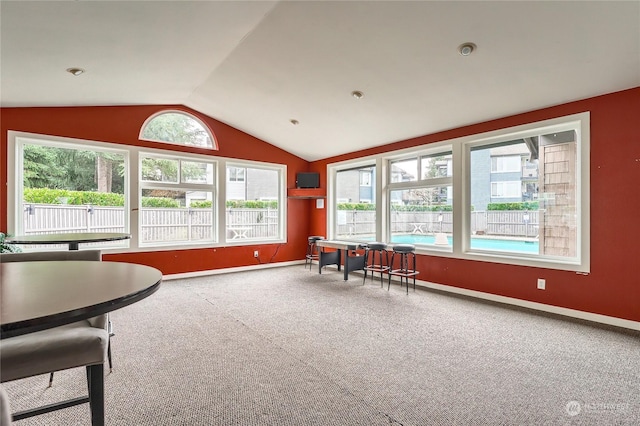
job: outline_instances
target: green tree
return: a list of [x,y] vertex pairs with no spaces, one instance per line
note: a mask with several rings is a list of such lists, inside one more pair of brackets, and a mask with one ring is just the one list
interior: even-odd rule
[[175,112],[176,113],[166,113],[158,115],[148,122],[144,130],[142,135],[145,139],[203,147],[211,147],[212,143],[208,133],[203,126],[187,114]]

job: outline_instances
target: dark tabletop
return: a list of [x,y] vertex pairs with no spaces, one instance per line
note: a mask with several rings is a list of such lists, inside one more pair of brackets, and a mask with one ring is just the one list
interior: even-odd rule
[[85,319],[118,309],[143,299],[154,293],[160,286],[162,275],[160,271],[151,267],[129,263],[96,261],[36,261],[32,262],[0,263],[0,303],[1,337],[6,338],[54,327]]

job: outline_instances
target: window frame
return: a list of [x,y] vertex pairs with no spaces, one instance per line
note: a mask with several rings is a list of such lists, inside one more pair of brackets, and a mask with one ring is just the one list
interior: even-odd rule
[[[138,224],[137,233],[138,247],[145,248],[181,245],[188,246],[207,244],[216,244],[219,239],[217,229],[218,224],[217,211],[217,205],[218,201],[217,192],[218,161],[211,157],[207,158],[203,156],[194,154],[141,149],[137,151],[137,159],[139,170],[138,177],[138,186],[137,191],[139,199],[138,207]],[[140,213],[143,209],[142,203],[143,193],[144,189],[153,189],[175,191],[203,191],[212,193],[212,210],[211,208],[212,219],[211,240],[156,241],[152,242],[144,242],[140,239],[143,225],[140,219]],[[146,158],[176,160],[178,164],[177,177],[177,181],[155,181],[143,180],[142,173],[142,161]],[[197,162],[213,165],[213,179],[212,183],[187,183],[182,181],[182,162]]]
[[[144,147],[18,131],[8,130],[7,145],[7,233],[19,236],[21,214],[17,197],[22,191],[22,171],[21,158],[17,158],[16,141],[20,139],[32,140],[37,143],[44,143],[61,148],[65,145],[80,146],[84,149],[112,150],[126,153],[125,165],[126,183],[124,190],[125,202],[125,225],[132,238],[105,247],[104,251],[114,253],[148,251],[184,250],[199,248],[285,243],[287,239],[287,199],[286,195],[287,165],[283,164],[244,160],[159,148]],[[139,207],[141,199],[141,176],[140,163],[141,153],[170,158],[179,157],[186,160],[209,163],[215,163],[214,180],[215,189],[214,200],[216,207],[214,225],[215,242],[195,242],[156,244],[139,244],[140,220]],[[227,162],[240,165],[252,166],[279,170],[279,234],[277,238],[267,239],[227,240],[225,233],[226,225],[225,220],[226,166]],[[178,185],[187,186],[199,184],[180,183]],[[30,251],[27,246],[24,251]]]
[[[287,196],[286,192],[287,166],[255,161],[234,159],[226,159],[219,164],[220,173],[224,173],[224,178],[220,179],[219,198],[219,206],[218,213],[221,218],[218,222],[220,227],[218,233],[221,238],[226,241],[226,245],[246,245],[260,243],[281,243],[286,242],[287,236]],[[279,183],[278,194],[278,216],[279,228],[277,237],[259,239],[253,238],[243,239],[239,240],[226,238],[227,225],[226,220],[226,212],[227,190],[226,186],[229,181],[226,174],[227,168],[240,168],[244,169],[243,177],[244,177],[243,183],[247,185],[247,169],[251,168],[256,169],[272,170],[278,172],[278,179]]]
[[[147,118],[142,125],[138,137],[139,140],[163,144],[175,145],[179,146],[216,151],[218,150],[218,144],[213,132],[205,122],[196,116],[188,112],[177,109],[168,109],[166,110],[158,111]],[[158,117],[165,114],[181,114],[193,120],[203,127],[207,133],[211,142],[211,146],[206,146],[190,145],[179,142],[165,141],[147,138],[142,135],[149,123]]]
[[[376,240],[390,242],[390,203],[389,191],[395,189],[424,187],[424,181],[390,182],[390,162],[413,157],[419,158],[426,154],[445,150],[450,146],[453,172],[451,178],[453,194],[452,205],[453,228],[452,232],[453,246],[451,250],[422,245],[416,246],[416,253],[461,259],[572,271],[585,274],[590,272],[590,115],[588,111],[461,137],[355,159],[327,164],[328,187],[327,238],[335,238],[335,179],[337,171],[350,169],[369,164],[376,164],[377,229]],[[533,256],[510,252],[491,252],[470,248],[471,224],[470,151],[474,148],[512,140],[534,134],[545,134],[575,129],[576,135],[576,204],[577,254],[575,258],[569,258]],[[428,186],[445,186],[441,177],[429,181]]]

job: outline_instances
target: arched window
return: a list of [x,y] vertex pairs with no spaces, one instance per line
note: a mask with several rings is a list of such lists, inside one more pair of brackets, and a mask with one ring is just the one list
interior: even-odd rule
[[151,116],[144,123],[141,130],[139,138],[142,140],[167,143],[190,146],[217,150],[217,144],[210,129],[200,120],[192,115],[185,112],[172,110],[174,111],[162,111]]

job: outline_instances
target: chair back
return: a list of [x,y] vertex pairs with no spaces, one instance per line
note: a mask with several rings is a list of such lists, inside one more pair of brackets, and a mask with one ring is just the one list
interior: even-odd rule
[[50,251],[32,252],[10,253],[0,253],[0,262],[17,262],[40,261],[102,261],[101,250],[88,250],[74,251]]

